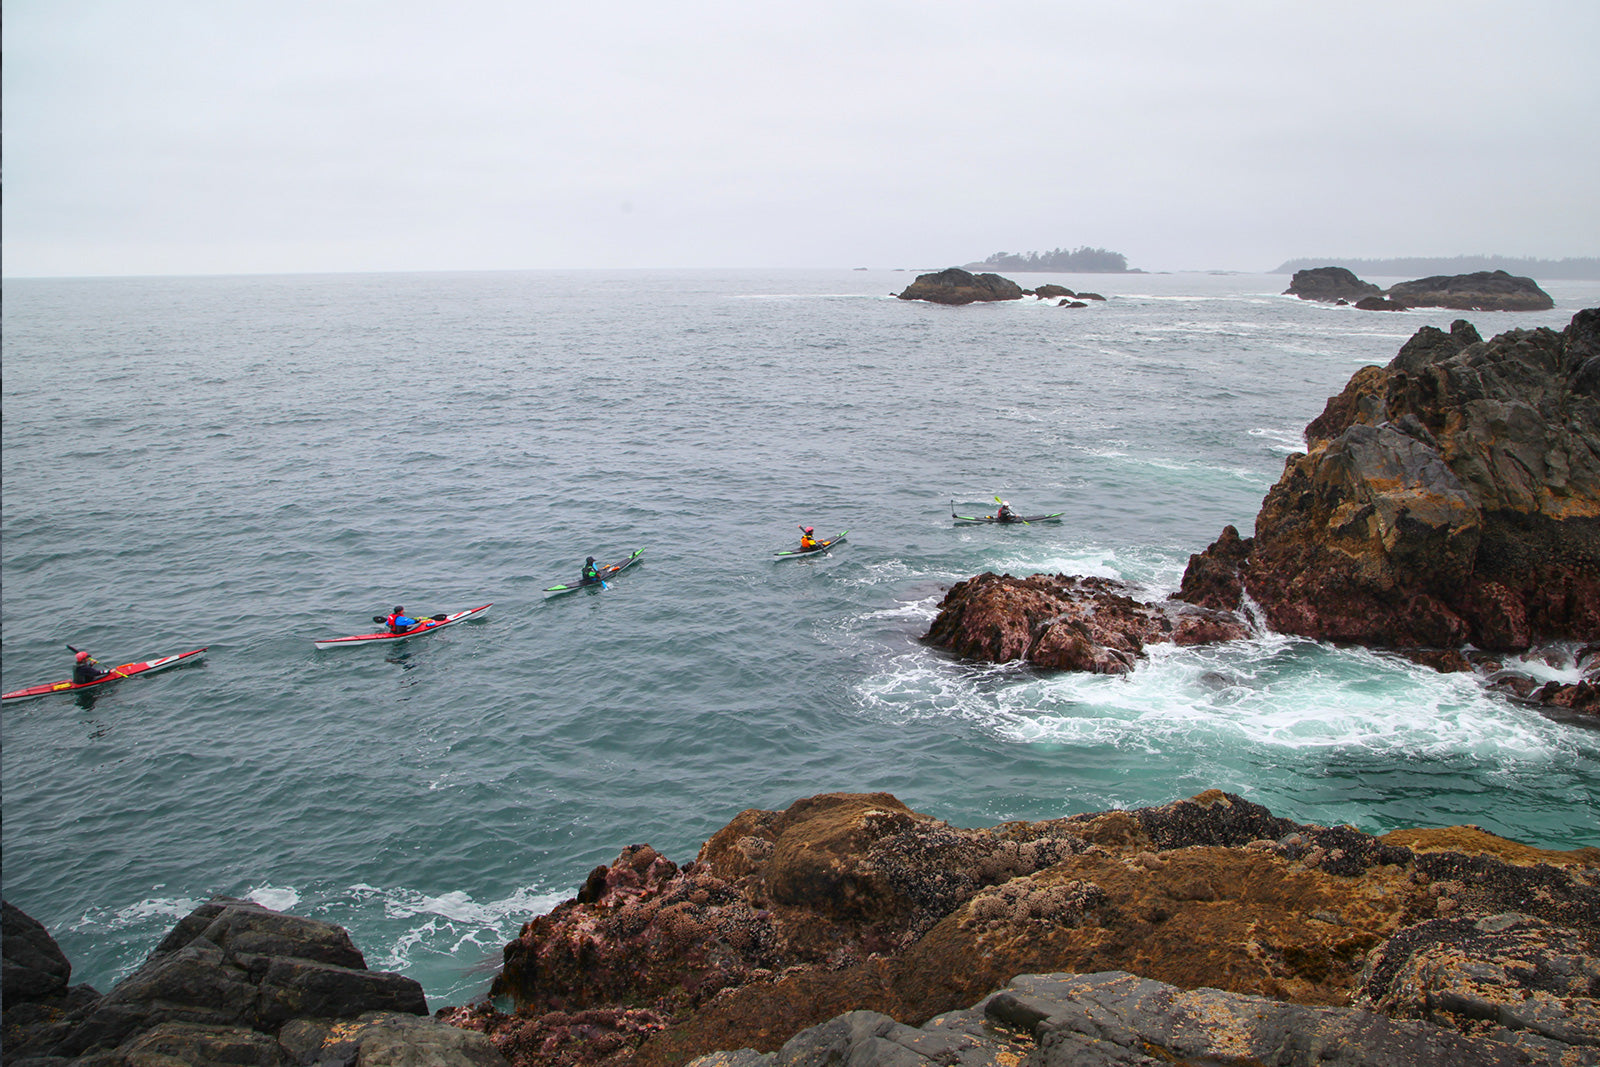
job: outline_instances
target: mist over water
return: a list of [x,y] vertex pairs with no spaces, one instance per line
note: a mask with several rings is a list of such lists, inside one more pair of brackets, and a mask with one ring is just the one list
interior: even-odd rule
[[[1032,302],[947,309],[891,299],[909,273],[744,271],[307,276],[6,282],[3,466],[3,674],[7,690],[69,674],[68,641],[112,664],[209,645],[205,664],[4,709],[5,895],[53,930],[82,980],[103,989],[140,962],[176,919],[217,892],[347,925],[371,965],[417,977],[435,1008],[480,994],[504,942],[630,843],[648,842],[681,863],[736,813],[830,790],[889,790],[915,809],[966,826],[1160,803],[1222,787],[1297,820],[1383,830],[1465,822],[1549,848],[1597,844],[1600,732],[1485,695],[1473,682],[1384,655],[1273,635],[1208,649],[1157,649],[1129,678],[1059,675],[957,661],[918,642],[948,585],[981,572],[1105,574],[1162,597],[1225,524],[1249,525],[1305,425],[1364,363],[1386,363],[1417,327],[1467,317],[1483,333],[1564,324],[1600,298],[1600,283],[1551,283],[1552,313],[1364,313],[1280,297],[1286,276],[1025,276],[1111,297],[1080,311]],[[315,652],[311,639],[363,632],[395,603],[430,615],[493,601],[488,617],[399,645]],[[646,556],[607,590],[546,601],[541,589],[640,547]],[[1025,512],[1066,510],[1061,525],[958,529],[949,512],[991,509],[997,493]],[[822,558],[774,562],[800,522],[849,539]]]

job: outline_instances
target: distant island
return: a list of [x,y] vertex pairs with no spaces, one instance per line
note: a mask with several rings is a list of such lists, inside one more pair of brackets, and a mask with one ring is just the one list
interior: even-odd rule
[[1009,253],[1000,251],[979,262],[964,264],[967,270],[981,270],[1026,272],[1130,273],[1125,255],[1104,249],[1084,246],[1071,250],[1059,248],[1046,252]]
[[1548,279],[1600,279],[1600,257],[1582,257],[1557,260],[1491,255],[1462,255],[1453,257],[1422,257],[1375,259],[1338,258],[1334,257],[1290,259],[1274,269],[1271,273],[1292,273],[1305,269],[1335,264],[1364,275],[1416,277],[1430,275],[1454,275],[1501,270],[1511,274]]

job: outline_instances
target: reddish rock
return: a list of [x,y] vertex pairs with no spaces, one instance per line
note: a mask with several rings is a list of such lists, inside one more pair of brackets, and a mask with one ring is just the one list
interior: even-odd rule
[[[485,1033],[517,1064],[669,1066],[718,1049],[776,1049],[797,1032],[852,1009],[871,1009],[912,1026],[976,1000],[1021,973],[1122,970],[1188,989],[1208,987],[1306,1005],[1348,1004],[1358,989],[1400,1016],[1414,1012],[1407,982],[1372,980],[1369,960],[1388,945],[1384,975],[1426,971],[1435,920],[1474,922],[1513,910],[1526,917],[1511,939],[1464,941],[1451,951],[1461,966],[1429,987],[1436,998],[1484,980],[1476,958],[1565,959],[1565,1014],[1536,1016],[1563,1019],[1575,1048],[1600,1041],[1580,981],[1600,933],[1600,890],[1592,883],[1600,849],[1564,853],[1533,849],[1471,828],[1396,832],[1380,839],[1349,828],[1299,825],[1232,795],[1212,791],[1162,807],[961,830],[913,811],[888,794],[831,794],[800,801],[783,812],[746,810],[704,844],[696,861],[677,869],[645,846],[633,846],[591,884],[619,886],[584,904],[574,899],[528,924],[505,954],[520,968],[518,981],[496,983],[519,1007],[510,1015],[484,1005],[444,1013],[453,1022]],[[741,937],[735,915],[760,925],[760,936]],[[1471,1033],[1471,1022],[1447,1015],[1445,1025]],[[1511,989],[1523,964],[1510,962],[1504,980]]]
[[1182,603],[1151,604],[1134,600],[1128,585],[1104,578],[1037,575],[1022,579],[986,573],[950,588],[924,640],[966,657],[1002,663],[1022,659],[1039,668],[1118,674],[1132,670],[1147,644],[1165,642],[1189,645],[1241,639],[1250,633],[1245,623],[1230,613]]

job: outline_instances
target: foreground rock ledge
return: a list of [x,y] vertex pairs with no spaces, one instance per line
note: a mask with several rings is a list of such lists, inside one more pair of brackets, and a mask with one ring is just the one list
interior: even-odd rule
[[[1600,849],[1544,852],[1470,828],[1371,836],[1349,828],[1299,825],[1235,796],[1212,791],[1167,806],[963,830],[911,810],[889,794],[830,794],[799,801],[783,812],[747,810],[705,843],[695,861],[680,867],[646,845],[629,846],[613,864],[595,869],[575,898],[528,923],[509,946],[493,992],[508,1014],[486,1003],[440,1013],[454,1024],[485,1032],[514,1064],[676,1065],[722,1049],[774,1053],[799,1033],[848,1012],[847,1032],[863,1020],[899,1064],[924,1048],[942,1065],[968,1062],[958,1049],[902,1032],[978,1003],[982,1014],[1019,974],[1080,974],[1122,1004],[1206,1004],[1204,1027],[1187,1011],[1188,1035],[1161,1047],[1216,1050],[1222,1063],[1240,1019],[1261,1017],[1261,1041],[1280,1033],[1325,1051],[1359,1031],[1397,1042],[1395,1056],[1332,1062],[1453,1062],[1403,1058],[1411,1049],[1476,1050],[1465,1062],[1592,1062],[1600,1041]],[[1110,1018],[1090,1001],[1067,1008],[1140,1046],[1162,1023]],[[1005,1063],[1058,1063],[1038,1036],[1038,1016],[1019,1009],[1008,1026],[1037,1032]],[[784,1063],[859,1062],[835,1034],[825,1049]]]
[[504,1067],[505,1060],[484,1037],[429,1020],[421,985],[399,974],[369,971],[346,931],[331,924],[276,912],[248,901],[220,898],[198,908],[174,928],[140,968],[102,996],[89,986],[69,987],[70,965],[43,927],[8,902],[4,903],[4,1064],[8,1067],[163,1067],[224,1064],[288,1067],[292,1065],[430,1065],[434,1067]]

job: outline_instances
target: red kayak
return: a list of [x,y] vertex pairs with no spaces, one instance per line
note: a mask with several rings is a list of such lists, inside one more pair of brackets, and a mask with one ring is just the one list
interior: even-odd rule
[[423,620],[414,628],[398,633],[383,632],[314,640],[314,647],[320,650],[355,645],[391,642],[425,634],[452,624],[481,616],[489,610],[493,603],[452,613],[441,618]]
[[204,647],[187,652],[150,660],[125,664],[111,669],[110,673],[92,682],[77,684],[69,680],[29,687],[0,695],[0,701],[7,703],[58,693],[69,693],[92,689],[126,678],[161,670],[186,663],[199,661],[208,648]]

